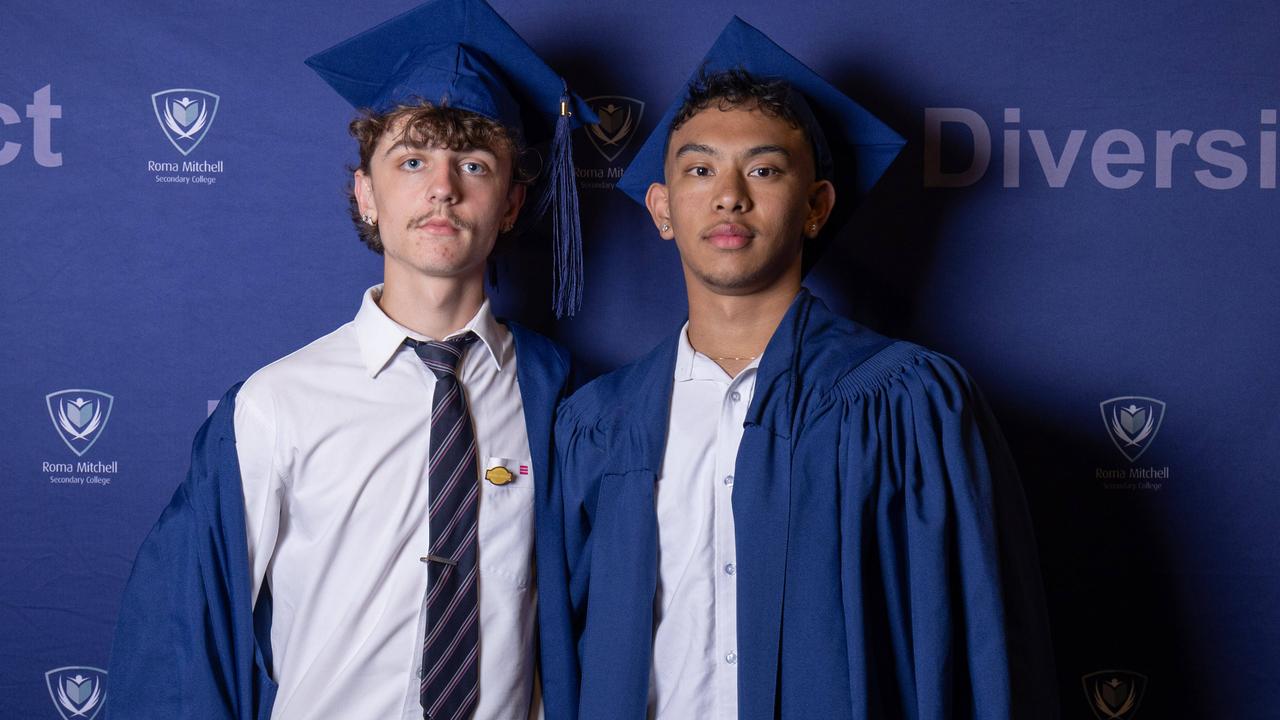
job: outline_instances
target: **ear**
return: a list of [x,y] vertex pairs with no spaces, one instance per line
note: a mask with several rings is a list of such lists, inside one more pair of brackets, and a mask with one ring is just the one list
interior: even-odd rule
[[377,210],[374,198],[371,179],[363,170],[357,169],[353,176],[353,188],[361,214],[369,216],[373,222],[377,222]]
[[645,197],[645,203],[653,221],[663,239],[672,240],[676,237],[671,223],[668,188],[663,184],[656,182],[650,185]]
[[835,190],[833,184],[827,180],[821,180],[815,182],[810,189],[808,199],[808,209],[802,233],[807,238],[814,238],[820,233],[834,207],[835,199]]
[[525,201],[527,194],[527,184],[512,181],[508,190],[507,197],[508,207],[502,218],[501,227],[506,228],[513,226]]

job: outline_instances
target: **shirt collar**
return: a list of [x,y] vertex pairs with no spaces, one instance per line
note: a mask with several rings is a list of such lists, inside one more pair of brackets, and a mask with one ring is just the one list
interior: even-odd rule
[[[369,376],[375,378],[403,345],[405,337],[420,341],[432,339],[398,324],[384,313],[378,305],[383,286],[379,284],[368,289],[364,294],[360,308],[353,322],[363,363]],[[487,298],[476,313],[464,327],[444,338],[453,337],[469,331],[475,334],[485,349],[486,354],[500,371],[513,352],[513,345],[509,331],[497,321],[492,312]]]
[[[682,327],[679,337],[674,374],[674,381],[683,382],[693,380],[716,380],[724,382],[734,380],[716,362],[709,357],[695,350],[688,339],[688,322]],[[760,357],[754,359],[739,373],[739,377],[759,367]]]

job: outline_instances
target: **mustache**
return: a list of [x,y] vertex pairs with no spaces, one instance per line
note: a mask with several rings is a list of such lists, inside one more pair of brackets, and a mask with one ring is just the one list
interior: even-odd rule
[[439,219],[443,219],[451,225],[454,229],[461,230],[470,231],[474,229],[474,224],[463,219],[446,210],[441,210],[417,216],[411,218],[407,225],[407,229],[417,229],[434,220]]

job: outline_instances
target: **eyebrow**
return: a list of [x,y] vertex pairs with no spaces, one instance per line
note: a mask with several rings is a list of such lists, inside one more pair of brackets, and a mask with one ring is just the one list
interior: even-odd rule
[[715,157],[719,157],[720,153],[714,148],[705,144],[687,143],[677,151],[676,158],[682,157],[688,154],[701,153]]
[[387,148],[387,149],[384,153],[384,157],[391,155],[394,152],[402,148],[410,150],[419,148],[424,146],[412,144],[403,140],[398,142]]
[[746,156],[750,158],[768,154],[779,154],[786,158],[790,158],[791,154],[785,147],[778,145],[763,145],[754,147],[747,151]]
[[[746,151],[745,157],[752,158],[769,154],[777,154],[789,159],[791,155],[790,151],[780,145],[763,145],[753,147]],[[713,147],[708,145],[695,143],[684,144],[678,151],[675,157],[679,158],[689,154],[699,153],[708,155],[716,158],[720,157],[720,152]]]
[[[403,149],[412,151],[419,150],[430,149],[437,146],[424,143],[414,143],[406,140],[402,140],[389,147],[384,153],[384,157],[388,156],[399,149]],[[475,147],[469,147],[454,151],[461,154],[476,153],[484,153],[496,157],[494,152],[485,148]]]

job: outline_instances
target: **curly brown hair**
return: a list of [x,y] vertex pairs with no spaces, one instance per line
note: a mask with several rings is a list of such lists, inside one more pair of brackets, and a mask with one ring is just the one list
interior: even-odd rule
[[[420,101],[414,104],[404,104],[384,113],[375,113],[366,109],[350,123],[349,131],[359,144],[359,165],[347,168],[353,172],[358,169],[368,174],[373,153],[385,133],[398,126],[399,140],[416,147],[439,147],[451,150],[480,149],[488,151],[499,157],[509,158],[512,169],[512,182],[517,181],[515,166],[522,147],[515,133],[499,122],[467,110]],[[351,218],[360,238],[370,250],[380,255],[384,252],[377,224],[368,224],[363,221],[352,183],[347,188]]]

